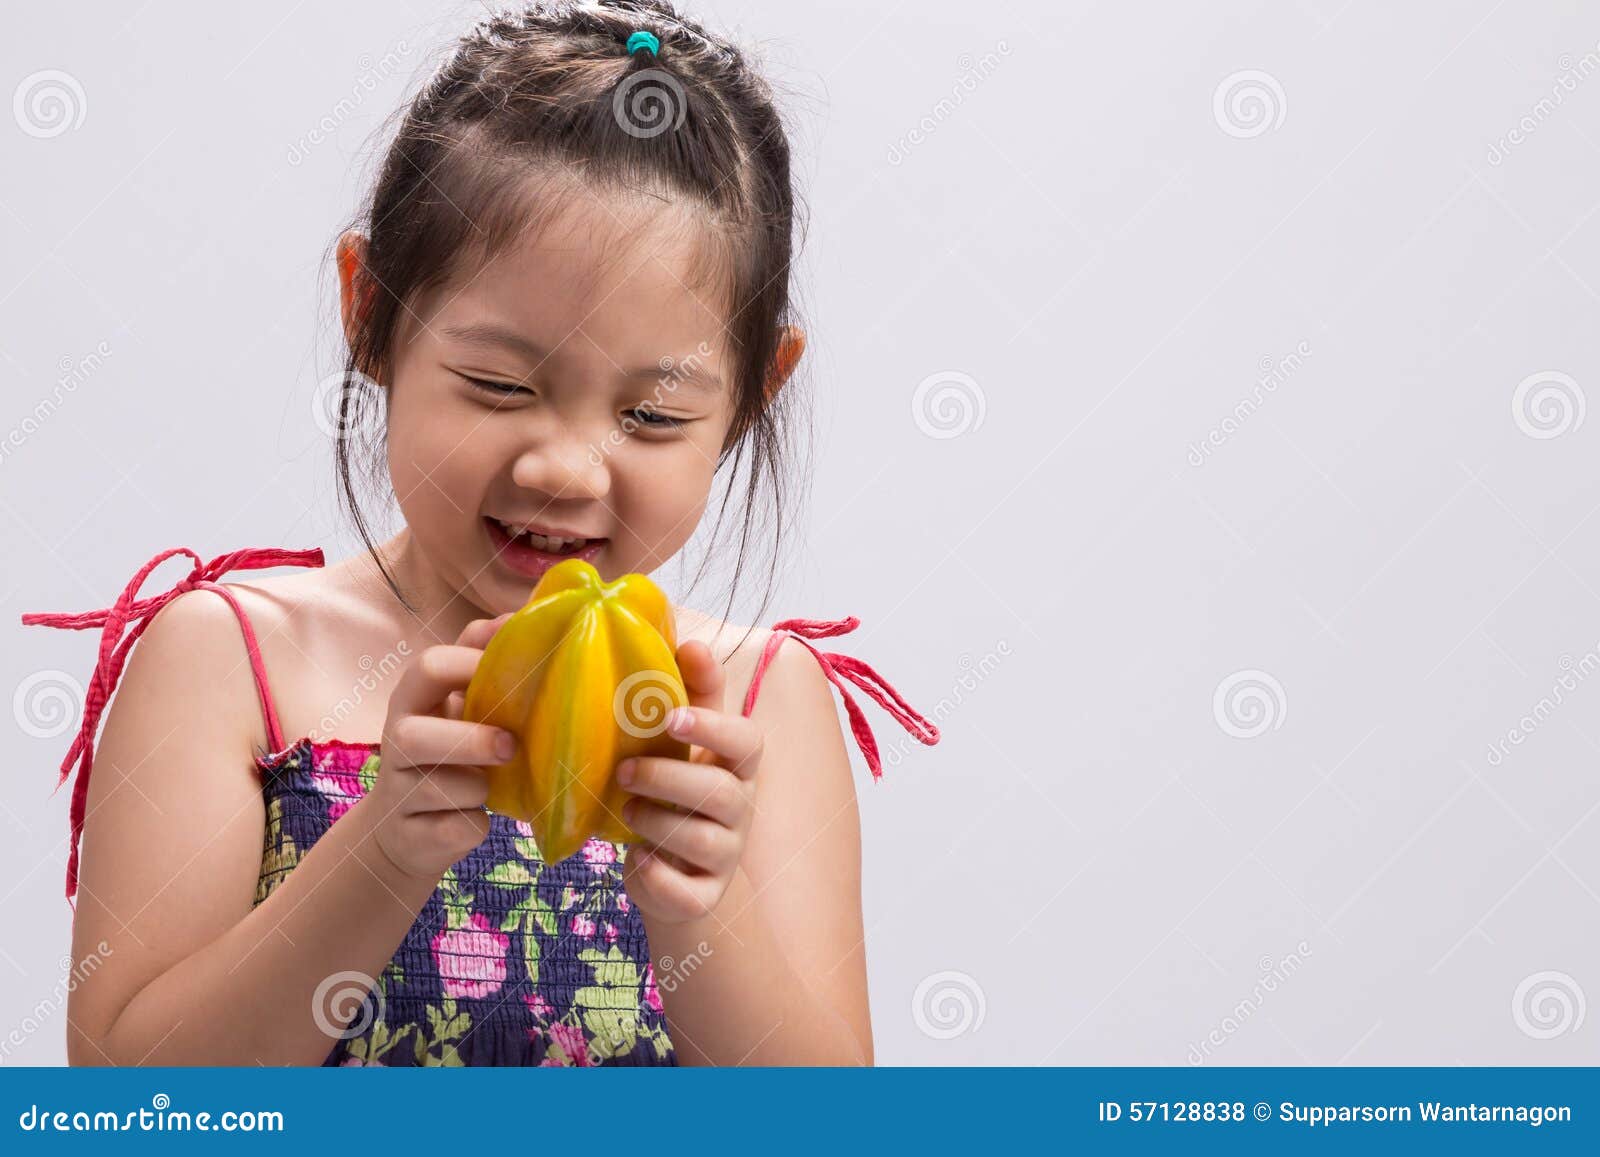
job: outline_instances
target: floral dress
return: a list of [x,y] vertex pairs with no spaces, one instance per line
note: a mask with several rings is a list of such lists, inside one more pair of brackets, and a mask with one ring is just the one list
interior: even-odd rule
[[[580,852],[553,866],[542,859],[527,823],[492,813],[487,837],[446,872],[379,977],[336,971],[314,993],[312,1014],[334,1042],[322,1064],[403,1066],[484,1065],[564,1066],[677,1064],[643,922],[622,884],[627,845],[591,838]],[[69,903],[76,892],[79,852],[97,724],[122,672],[128,652],[159,608],[188,589],[209,589],[224,598],[237,614],[255,677],[272,750],[255,756],[267,815],[255,905],[265,902],[308,851],[374,784],[380,767],[379,745],[338,740],[284,742],[252,625],[237,600],[217,579],[229,570],[324,565],[321,550],[244,549],[204,563],[194,552],[181,548],[160,553],[134,576],[113,608],[80,614],[25,613],[23,624],[102,630],[100,660],[90,681],[78,736],[61,765],[60,784],[79,766],[72,797],[67,885]],[[921,743],[936,744],[940,733],[865,663],[851,656],[820,651],[807,641],[850,632],[859,622],[853,616],[836,622],[793,619],[775,624],[759,658],[741,713],[750,715],[768,665],[785,638],[794,638],[814,655],[844,701],[851,729],[875,778],[882,773],[876,741],[846,682],[868,693]],[[137,593],[151,570],[180,552],[195,560],[192,572],[168,592],[141,600]]]
[[[578,853],[555,865],[543,862],[526,822],[492,814],[488,835],[480,846],[448,870],[394,956],[364,999],[365,978],[355,975],[321,990],[315,1003],[331,1027],[341,1008],[349,1023],[324,1063],[402,1065],[670,1065],[676,1062],[651,964],[645,928],[621,883],[627,846],[592,838]],[[281,752],[257,758],[269,816],[255,903],[263,902],[294,868],[300,856],[373,786],[380,763],[375,746],[303,740]]]

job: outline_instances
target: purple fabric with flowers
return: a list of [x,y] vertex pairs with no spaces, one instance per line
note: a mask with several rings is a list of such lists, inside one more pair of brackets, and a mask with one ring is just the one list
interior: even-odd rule
[[[324,1065],[566,1065],[674,1065],[678,1062],[667,1031],[643,922],[621,884],[627,846],[592,838],[579,853],[554,866],[542,861],[527,823],[493,814],[487,839],[449,870],[352,1018],[351,1010],[365,986],[361,977],[333,977],[318,994],[317,1014],[335,1042]],[[257,757],[268,820],[256,904],[266,899],[314,843],[374,784],[380,755],[376,745],[304,739],[280,752]]]

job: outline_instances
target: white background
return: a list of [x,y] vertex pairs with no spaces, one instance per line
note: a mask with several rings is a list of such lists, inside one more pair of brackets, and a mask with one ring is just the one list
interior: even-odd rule
[[[919,748],[868,703],[891,764],[875,786],[860,761],[871,989],[880,1064],[1559,1064],[1600,1062],[1600,623],[1600,415],[1593,319],[1600,293],[1600,9],[1576,3],[930,3],[700,3],[692,12],[760,51],[785,99],[811,224],[801,274],[818,436],[804,536],[768,616],[862,617],[840,648],[868,659],[944,728],[938,748]],[[335,366],[327,248],[354,209],[387,118],[481,9],[411,0],[330,5],[32,5],[9,11],[0,45],[0,97],[49,69],[69,74],[67,122],[0,109],[0,528],[5,692],[51,670],[88,680],[98,636],[19,627],[20,613],[101,608],[161,548],[356,548],[334,509],[330,445],[312,418],[318,382]],[[64,1061],[66,791],[50,796],[71,733],[38,739],[40,704],[18,703],[1,735],[0,1032],[18,1031],[5,1064]],[[1247,671],[1246,706],[1215,703],[1220,684]],[[154,594],[183,577],[175,561],[146,587]],[[919,383],[955,391],[917,410]]]

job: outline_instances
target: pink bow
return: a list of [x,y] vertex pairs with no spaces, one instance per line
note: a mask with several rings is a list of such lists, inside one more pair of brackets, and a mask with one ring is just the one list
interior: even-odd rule
[[849,655],[820,651],[806,641],[847,634],[861,625],[854,615],[839,621],[792,619],[777,622],[760,658],[744,703],[743,713],[748,716],[753,707],[767,665],[787,635],[793,635],[816,657],[826,676],[838,689],[844,702],[852,731],[875,779],[881,778],[881,761],[876,740],[863,712],[844,684],[847,680],[866,692],[920,743],[931,746],[940,741],[939,729],[908,704],[900,694],[867,663]]
[[[294,551],[271,548],[255,548],[231,552],[203,564],[198,554],[186,548],[175,548],[159,554],[136,573],[112,608],[84,613],[28,613],[21,616],[22,625],[42,625],[75,630],[103,627],[98,660],[87,691],[82,722],[73,745],[62,762],[56,791],[65,783],[76,760],[80,765],[70,804],[71,845],[67,873],[66,894],[70,904],[77,890],[80,837],[83,825],[95,737],[100,717],[119,681],[128,653],[156,612],[183,592],[213,584],[219,576],[236,569],[262,569],[288,565],[320,567],[325,563],[321,548]],[[167,559],[178,554],[188,555],[196,563],[190,574],[165,593],[141,600],[136,597],[148,574]],[[130,622],[138,623],[125,638],[124,633]]]

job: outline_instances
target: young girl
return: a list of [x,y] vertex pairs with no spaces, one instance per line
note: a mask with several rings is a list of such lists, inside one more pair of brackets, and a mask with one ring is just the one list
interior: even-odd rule
[[[925,744],[939,735],[863,662],[807,643],[858,625],[793,619],[753,632],[678,607],[679,664],[691,698],[670,729],[692,745],[689,761],[649,758],[618,765],[635,845],[591,839],[578,856],[546,865],[525,823],[487,811],[484,768],[509,758],[512,733],[462,720],[461,697],[492,634],[559,557],[588,558],[606,579],[658,569],[690,539],[721,467],[776,481],[786,384],[805,340],[788,318],[792,217],[789,148],[765,86],[741,54],[658,0],[589,1],[491,17],[465,38],[408,109],[361,220],[336,246],[348,359],[337,407],[341,490],[369,552],[324,568],[321,551],[244,550],[206,562],[188,549],[159,554],[106,612],[24,616],[24,623],[105,630],[79,735],[61,770],[76,764],[67,896],[76,895],[73,958],[98,957],[70,998],[69,1061],[78,1064],[870,1064],[873,1058],[861,916],[859,826],[850,766],[829,686],[838,687],[872,773],[880,771],[872,734],[844,681],[857,683]],[[372,542],[350,476],[367,444],[379,449],[406,525],[385,543]],[[171,592],[140,598],[146,575],[179,552],[196,566]],[[217,583],[226,571],[284,566],[313,568],[250,583]],[[95,727],[128,664],[94,759]],[[759,524],[747,508],[741,547]]]

